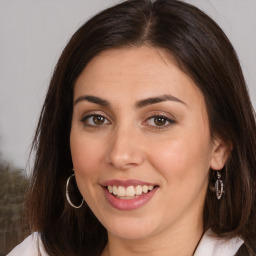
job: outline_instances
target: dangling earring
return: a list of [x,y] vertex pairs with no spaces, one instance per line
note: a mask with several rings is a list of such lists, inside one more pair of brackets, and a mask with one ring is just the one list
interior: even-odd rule
[[83,198],[82,201],[80,205],[78,206],[74,205],[71,201],[70,197],[69,196],[69,188],[68,190],[70,179],[75,175],[73,174],[67,179],[66,186],[66,197],[68,202],[72,207],[77,208],[75,209],[81,208],[82,204],[83,206],[84,200]]
[[217,179],[215,183],[215,187],[216,195],[217,199],[220,200],[223,194],[224,190],[224,185],[222,180],[221,179],[221,174],[218,170],[217,172]]

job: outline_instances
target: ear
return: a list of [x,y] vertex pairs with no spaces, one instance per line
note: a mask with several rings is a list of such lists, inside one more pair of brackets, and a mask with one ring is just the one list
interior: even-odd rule
[[224,167],[227,160],[232,150],[232,144],[229,142],[227,142],[222,139],[218,137],[213,140],[213,142],[212,157],[210,163],[210,165],[211,169],[216,170],[220,170]]

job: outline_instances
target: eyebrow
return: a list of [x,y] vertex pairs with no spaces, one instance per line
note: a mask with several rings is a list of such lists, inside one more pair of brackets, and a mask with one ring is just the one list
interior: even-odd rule
[[[155,97],[151,97],[143,100],[137,101],[135,105],[136,108],[141,108],[146,107],[146,106],[155,104],[166,101],[172,101],[176,102],[181,103],[187,106],[187,104],[178,98],[168,94],[166,94],[159,96]],[[99,97],[88,95],[84,95],[79,97],[74,101],[74,105],[82,101],[86,101],[97,104],[102,106],[107,107],[111,106],[110,102],[109,102],[106,100]]]
[[83,96],[81,96],[77,98],[74,102],[74,106],[75,105],[80,102],[85,100],[86,101],[97,104],[103,106],[107,107],[111,105],[110,104],[108,101],[101,98],[95,96],[85,95]]
[[169,95],[165,94],[157,97],[151,97],[137,102],[136,104],[136,108],[141,108],[150,105],[155,104],[166,101],[172,101],[176,102],[181,103],[187,106],[187,104],[181,100],[176,97],[173,96],[168,94]]

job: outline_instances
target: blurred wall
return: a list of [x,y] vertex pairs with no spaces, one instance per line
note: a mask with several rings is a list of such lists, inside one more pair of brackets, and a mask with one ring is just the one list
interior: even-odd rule
[[[82,23],[98,11],[120,1],[114,0],[0,0],[0,155],[3,160],[11,163],[16,167],[24,169],[28,158],[29,149],[46,91],[53,69],[62,50],[71,36]],[[230,39],[238,53],[249,88],[254,107],[256,108],[256,71],[255,67],[256,53],[256,14],[256,0],[186,0],[199,7],[216,20],[218,24],[222,27]]]

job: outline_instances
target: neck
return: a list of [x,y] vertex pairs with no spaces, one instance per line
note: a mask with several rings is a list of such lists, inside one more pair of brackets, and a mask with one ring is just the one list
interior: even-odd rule
[[127,256],[178,256],[191,256],[193,255],[200,240],[202,236],[203,231],[203,227],[202,223],[199,219],[198,222],[191,222],[175,227],[170,227],[163,231],[156,234],[152,236],[137,240],[129,240],[118,237],[108,233],[108,243],[101,256],[120,256],[118,255]]

